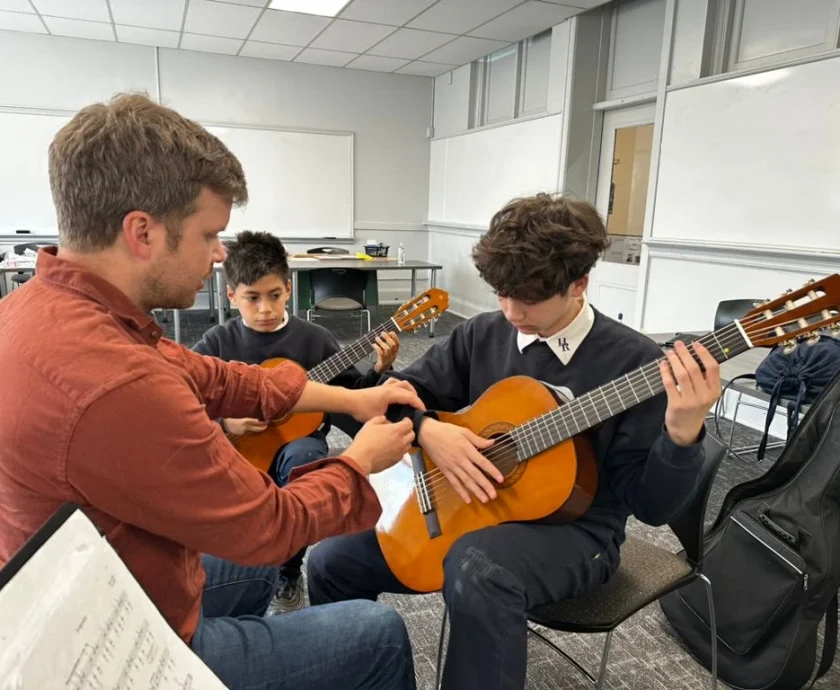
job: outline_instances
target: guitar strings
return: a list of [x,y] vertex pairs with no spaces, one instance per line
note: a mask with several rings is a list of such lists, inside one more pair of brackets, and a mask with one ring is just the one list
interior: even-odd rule
[[[583,430],[576,424],[578,430],[573,434],[565,417],[571,416],[574,421],[575,410],[568,412],[564,409],[568,406],[562,406],[518,426],[524,433],[515,438],[510,431],[498,439],[483,455],[491,461],[505,459],[497,467],[505,474],[520,464],[518,456],[510,457],[510,451],[517,451],[517,441],[522,447],[541,438],[544,430],[552,431],[549,423],[553,422],[555,431],[559,431],[559,425],[554,417],[559,417],[565,426],[570,438]],[[591,404],[597,420],[601,421],[593,394],[599,390],[612,417],[610,402],[623,404],[623,395],[629,391],[638,399],[632,387],[644,381],[654,396],[665,388],[660,375],[655,378],[654,383],[659,390],[655,392],[646,374],[659,373],[659,362],[668,358],[660,358],[655,361],[636,370],[630,375],[625,375],[624,391],[618,391],[619,384],[612,380],[613,390],[608,395],[604,393],[603,386],[578,399],[576,406],[588,423],[585,407],[587,403]],[[735,322],[703,338],[713,337],[724,354],[729,347],[739,342],[744,337]],[[448,480],[438,468],[417,475],[425,489],[435,489]],[[757,330],[751,334],[753,337],[774,331],[779,326],[794,323],[799,319],[792,319],[783,323]],[[745,330],[766,317],[758,315],[740,322]],[[783,309],[777,313],[784,313]]]

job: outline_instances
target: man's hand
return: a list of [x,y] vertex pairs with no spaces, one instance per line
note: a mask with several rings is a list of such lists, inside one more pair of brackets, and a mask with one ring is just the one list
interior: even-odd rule
[[241,436],[247,433],[259,433],[263,431],[267,428],[267,424],[256,419],[250,418],[226,418],[222,420],[222,429],[229,434],[236,436]]
[[414,440],[414,434],[412,424],[409,419],[404,419],[397,423],[389,423],[383,416],[378,416],[367,422],[356,435],[353,442],[342,455],[353,459],[366,475],[382,471],[397,463],[409,450]]
[[385,384],[366,389],[349,391],[352,395],[347,413],[351,415],[358,421],[363,423],[375,417],[384,415],[389,405],[395,404],[402,405],[409,405],[420,410],[425,410],[425,406],[412,386],[408,382],[389,379]]
[[694,349],[704,368],[703,372],[686,345],[678,340],[673,350],[667,352],[667,360],[659,364],[667,396],[667,404],[665,423],[668,434],[675,444],[685,446],[695,443],[705,422],[706,415],[721,393],[719,365],[706,348],[698,342],[693,343]]
[[381,374],[388,370],[396,360],[400,344],[396,333],[386,332],[376,338],[374,343],[374,347],[377,354],[377,359],[373,368],[377,374]]
[[470,493],[474,494],[483,503],[496,497],[496,491],[488,475],[501,484],[504,480],[504,475],[478,450],[488,448],[493,445],[493,441],[478,436],[468,429],[428,418],[422,421],[418,438],[419,443],[465,503],[471,502]]

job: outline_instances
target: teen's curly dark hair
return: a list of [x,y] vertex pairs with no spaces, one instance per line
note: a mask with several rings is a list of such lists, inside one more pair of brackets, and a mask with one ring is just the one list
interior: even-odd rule
[[473,261],[481,277],[500,296],[531,302],[539,302],[558,294],[565,295],[571,283],[587,275],[609,244],[605,226],[596,209],[589,203],[572,199],[559,194],[540,193],[534,196],[514,199],[492,217],[488,232],[483,235],[472,251]]
[[289,270],[287,252],[280,239],[266,232],[246,231],[238,232],[235,239],[225,243],[228,253],[223,265],[227,284],[234,290],[239,284],[252,285],[270,273],[276,275],[284,281],[288,280]]

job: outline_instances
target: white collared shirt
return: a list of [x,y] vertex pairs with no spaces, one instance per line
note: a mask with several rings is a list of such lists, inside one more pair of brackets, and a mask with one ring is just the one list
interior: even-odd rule
[[556,333],[547,337],[542,337],[536,334],[524,334],[520,331],[517,335],[517,345],[520,353],[524,352],[525,348],[536,341],[545,342],[564,365],[568,363],[578,348],[590,331],[594,322],[594,312],[584,295],[583,304],[579,312],[572,322]]

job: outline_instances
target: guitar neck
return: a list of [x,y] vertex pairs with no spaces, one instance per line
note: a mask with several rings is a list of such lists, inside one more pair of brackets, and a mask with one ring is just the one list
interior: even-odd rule
[[401,331],[395,320],[392,318],[367,333],[363,336],[308,371],[307,375],[310,380],[320,383],[328,383],[336,377],[353,366],[374,350],[374,343],[377,337],[387,331]]
[[[540,453],[614,416],[663,392],[665,388],[658,365],[666,358],[662,357],[603,385],[555,409],[507,432],[516,445],[518,458],[520,462]],[[719,363],[750,349],[752,345],[736,322],[698,339]],[[699,364],[694,347],[689,345],[689,350]]]

